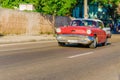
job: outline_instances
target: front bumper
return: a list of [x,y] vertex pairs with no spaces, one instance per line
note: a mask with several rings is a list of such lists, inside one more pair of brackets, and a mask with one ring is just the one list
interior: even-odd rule
[[70,34],[59,34],[61,35],[57,35],[56,38],[58,42],[70,43],[74,43],[85,44],[86,45],[92,43],[94,39],[94,37],[82,35],[76,35],[72,34],[74,35]]

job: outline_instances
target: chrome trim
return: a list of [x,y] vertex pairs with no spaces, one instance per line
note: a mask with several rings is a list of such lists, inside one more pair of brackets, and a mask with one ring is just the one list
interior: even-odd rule
[[60,34],[56,36],[57,41],[60,42],[69,43],[73,43],[86,44],[90,44],[92,41],[93,43],[94,37],[84,35],[70,34]]

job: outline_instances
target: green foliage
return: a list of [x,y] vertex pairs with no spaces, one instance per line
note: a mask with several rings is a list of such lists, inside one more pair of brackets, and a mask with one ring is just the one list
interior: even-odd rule
[[[50,0],[45,2],[44,1],[42,9],[45,13],[50,14],[58,14],[59,15],[61,13],[62,9],[61,8],[63,7],[64,1],[60,0],[62,1],[60,3],[59,0],[56,0],[52,1],[54,0]],[[64,14],[64,11],[63,12]]]
[[44,13],[46,14],[59,15],[63,15],[61,16],[66,15],[70,15],[71,13],[71,11],[74,6],[74,4],[75,6],[77,1],[75,0],[41,0],[38,7],[37,6],[38,9],[36,10],[39,10]]
[[118,6],[119,3],[120,5],[120,0],[93,0],[90,2],[95,3],[95,2],[99,3],[100,7],[101,6],[107,7],[105,8],[107,9],[109,14],[114,21],[116,18],[115,16],[117,15],[116,10],[116,9]]
[[93,4],[94,2],[98,2],[104,4],[108,4],[108,2],[114,3],[117,4],[120,2],[120,0],[92,0]]
[[36,10],[36,11],[41,12],[46,14],[57,15],[63,16],[66,15],[70,15],[71,13],[71,11],[77,3],[77,0],[0,0],[0,2],[1,6],[7,8],[12,8],[17,7],[20,5],[18,4],[25,3],[29,3],[34,5]]

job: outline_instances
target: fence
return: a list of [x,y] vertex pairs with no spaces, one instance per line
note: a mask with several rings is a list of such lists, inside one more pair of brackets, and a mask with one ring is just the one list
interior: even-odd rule
[[[6,9],[0,8],[0,34],[6,35],[7,34],[22,34],[37,35],[43,33],[53,33],[53,24],[52,25],[53,19],[51,15],[45,15],[35,12],[24,12],[16,10]],[[55,23],[54,25],[57,27],[69,24],[69,22],[72,20],[68,17],[56,16],[55,19]]]

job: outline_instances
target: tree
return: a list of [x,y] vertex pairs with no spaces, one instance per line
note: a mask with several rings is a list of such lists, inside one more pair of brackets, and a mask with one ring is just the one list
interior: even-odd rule
[[38,8],[42,8],[38,10],[42,10],[40,11],[46,14],[50,14],[53,15],[53,14],[61,16],[70,15],[71,15],[71,11],[76,4],[77,1],[75,0],[43,0],[39,3],[41,3],[40,6],[42,6]]
[[117,13],[117,9],[118,5],[120,2],[120,0],[93,0],[91,1],[92,3],[97,2],[105,7],[106,7],[107,11],[108,12],[110,17],[114,20],[116,17]]
[[24,3],[29,3],[34,5],[36,9],[36,11],[41,12],[47,14],[55,15],[53,14],[57,15],[62,16],[68,15],[71,15],[71,11],[77,3],[77,1],[75,0],[0,0],[0,3],[2,7],[9,8],[19,7],[19,4]]

